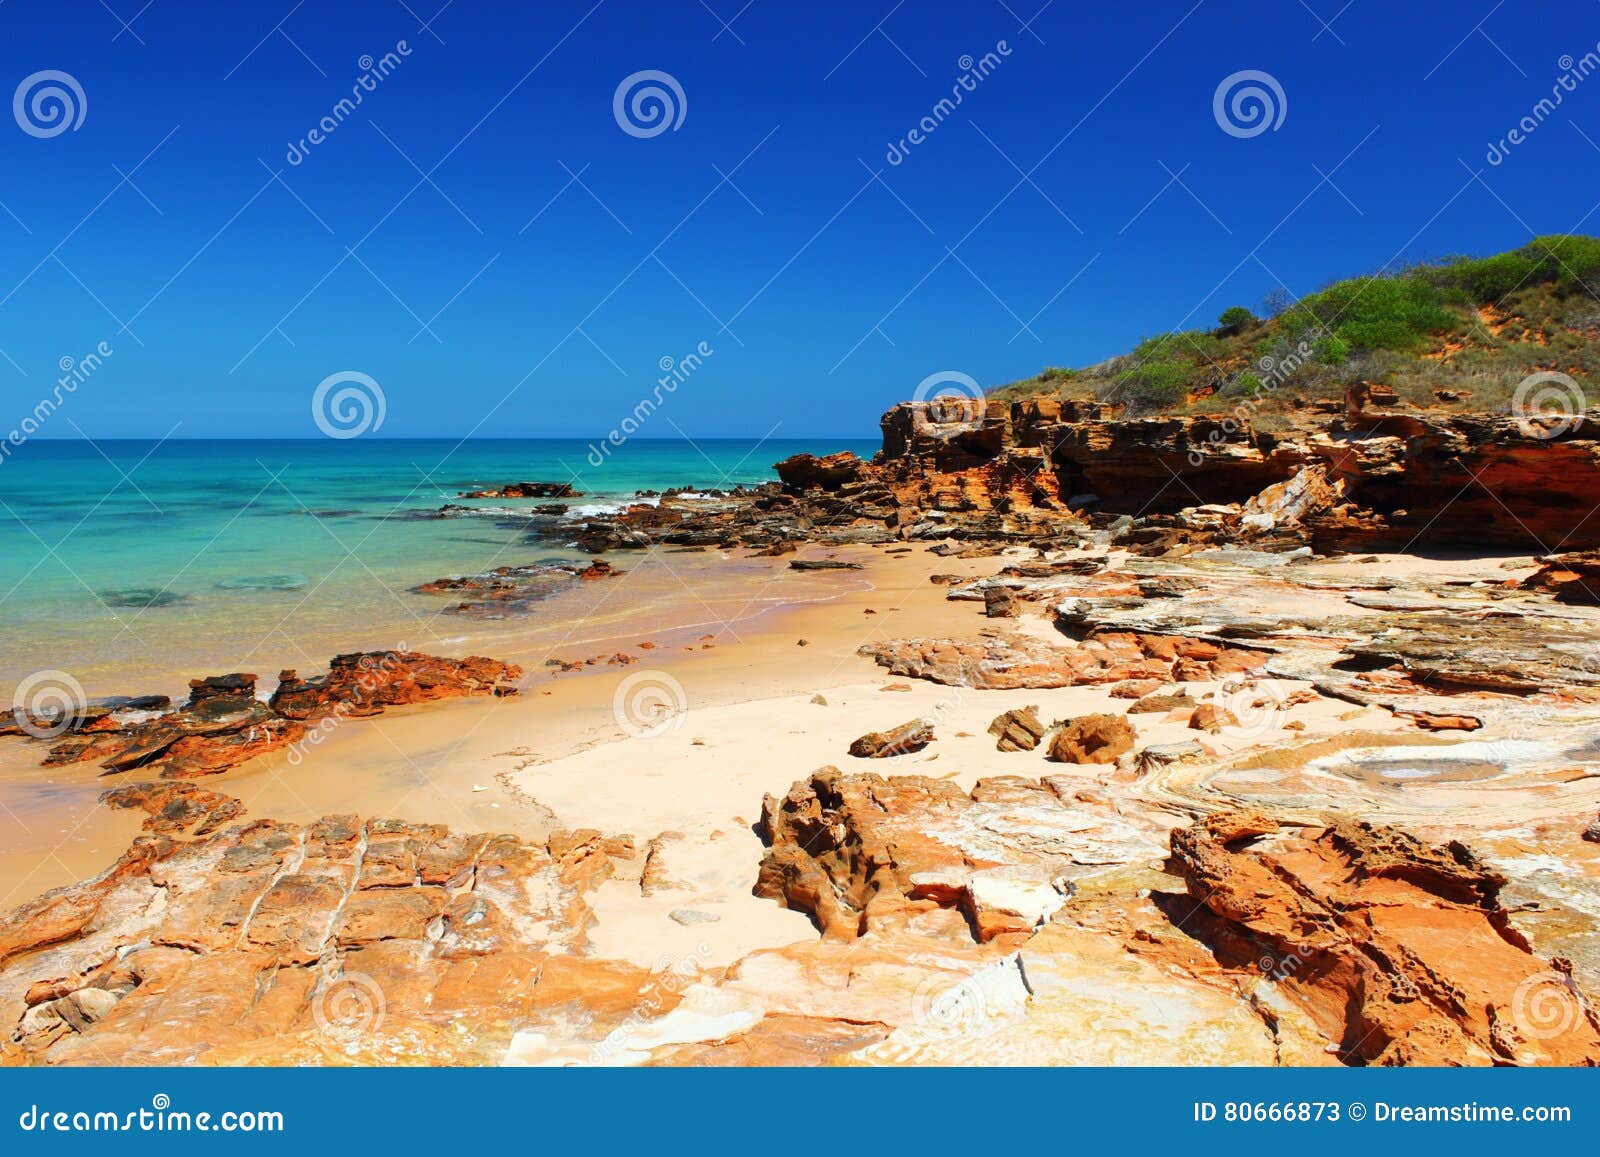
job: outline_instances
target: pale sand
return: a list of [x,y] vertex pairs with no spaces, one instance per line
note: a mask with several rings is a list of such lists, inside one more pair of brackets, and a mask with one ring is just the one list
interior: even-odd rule
[[[558,826],[634,835],[640,854],[632,870],[599,889],[591,938],[598,953],[656,967],[721,967],[756,949],[815,936],[807,918],[750,895],[764,849],[753,830],[764,794],[780,795],[819,767],[951,778],[965,788],[984,776],[1068,774],[1093,783],[1114,769],[1050,764],[1042,753],[998,753],[987,725],[1006,709],[1034,704],[1046,722],[1096,711],[1124,712],[1128,704],[1095,687],[1013,691],[975,691],[892,677],[856,651],[866,642],[898,638],[971,636],[995,627],[977,602],[950,602],[932,574],[991,575],[1002,560],[943,558],[918,547],[906,555],[870,548],[803,551],[800,557],[835,557],[866,563],[864,572],[810,574],[820,589],[854,586],[825,603],[781,608],[729,627],[680,635],[638,633],[625,649],[640,661],[625,667],[602,666],[550,679],[536,672],[521,697],[473,700],[395,710],[376,719],[348,722],[296,764],[279,753],[202,782],[243,799],[251,816],[304,820],[339,811],[440,823],[465,831],[506,831],[537,839]],[[138,819],[96,807],[81,817],[79,855],[35,859],[25,887],[6,904],[101,869],[122,848]],[[644,738],[625,734],[613,711],[613,696],[624,680],[647,671],[665,672],[682,686],[687,708],[665,732]],[[937,741],[921,752],[884,760],[854,759],[846,753],[852,739],[920,716],[934,720]],[[1179,714],[1132,716],[1141,745],[1199,739],[1219,754],[1295,736],[1286,730],[1248,737],[1197,734]],[[1324,700],[1293,708],[1285,717],[1306,723],[1303,735],[1399,727],[1384,711],[1368,710],[1352,722],[1350,704]],[[81,807],[108,783],[79,766],[51,772]],[[666,831],[649,875],[671,886],[640,888],[647,842]],[[1014,629],[1059,638],[1034,609]],[[1426,560],[1386,560],[1386,572],[1441,568]],[[563,658],[582,658],[598,649],[557,651]],[[1215,685],[1188,684],[1197,700]]]

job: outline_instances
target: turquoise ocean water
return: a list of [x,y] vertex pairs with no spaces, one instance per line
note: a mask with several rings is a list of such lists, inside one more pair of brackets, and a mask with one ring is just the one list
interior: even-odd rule
[[[120,681],[145,672],[186,673],[242,668],[274,673],[277,665],[318,669],[335,647],[493,645],[500,627],[441,619],[438,602],[409,592],[410,586],[440,576],[579,555],[559,543],[530,545],[516,517],[555,500],[464,500],[457,493],[517,481],[570,481],[584,496],[566,500],[574,516],[665,487],[718,488],[773,479],[772,463],[796,452],[876,451],[873,442],[768,440],[632,441],[594,467],[589,443],[571,440],[386,441],[362,438],[345,441],[32,441],[0,461],[0,694],[42,667],[65,669],[80,677],[93,695],[133,689]],[[482,509],[480,517],[433,520],[415,517],[453,502]],[[661,588],[682,583],[683,562]],[[650,582],[632,587],[648,595]]]

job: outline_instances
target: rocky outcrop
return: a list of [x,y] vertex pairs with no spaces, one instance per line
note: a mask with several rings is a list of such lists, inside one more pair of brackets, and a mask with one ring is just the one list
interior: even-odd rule
[[513,482],[497,488],[458,493],[457,498],[483,499],[488,498],[577,498],[582,496],[582,492],[575,489],[569,482]]
[[1078,764],[1113,764],[1123,755],[1132,750],[1136,735],[1126,717],[1106,714],[1091,714],[1075,720],[1057,732],[1050,745],[1048,757],[1052,762]]
[[152,716],[150,711],[125,707],[84,714],[50,750],[43,763],[51,767],[94,760],[110,773],[145,768],[170,779],[214,774],[304,738],[311,727],[326,720],[377,715],[388,707],[475,694],[515,695],[522,668],[483,657],[452,659],[412,652],[380,651],[335,656],[326,675],[303,681],[293,669],[281,672],[277,689],[266,703],[256,696],[256,675],[237,673],[192,680],[189,699],[181,707]]
[[1203,640],[1131,632],[1115,631],[1089,634],[1079,645],[1051,646],[1040,641],[1018,637],[975,640],[943,639],[900,640],[865,645],[860,650],[896,675],[924,678],[944,685],[984,689],[1052,688],[1088,684],[1110,684],[1130,680],[1170,681],[1219,678],[1258,669],[1269,658],[1265,652],[1226,646]]
[[[1159,847],[1159,828],[1102,816],[1091,831],[1076,810],[1079,787],[1065,777],[1033,781],[1012,777],[981,780],[970,794],[949,781],[916,776],[885,778],[870,774],[846,775],[829,767],[796,784],[784,798],[766,797],[760,829],[769,846],[755,892],[810,915],[827,938],[850,939],[899,926],[918,913],[944,908],[961,911],[979,942],[1032,931],[1061,908],[1082,865],[1121,855],[1137,856]],[[1016,830],[1029,832],[1025,841],[1007,837]]]
[[1226,813],[1172,834],[1172,859],[1195,904],[1173,918],[1213,946],[1225,964],[1267,975],[1291,994],[1336,1044],[1341,1059],[1352,1064],[1600,1064],[1600,1019],[1565,962],[1538,959],[1497,899],[1506,879],[1485,866],[1461,843],[1431,847],[1402,832],[1364,823],[1346,823],[1296,836],[1280,833],[1274,820]]
[[[597,1039],[645,1007],[664,1014],[677,1002],[677,993],[660,991],[647,971],[621,962],[583,958],[589,893],[613,872],[614,856],[632,857],[632,844],[587,833],[555,833],[543,844],[494,835],[457,835],[440,826],[332,816],[308,824],[240,823],[188,841],[161,834],[142,837],[101,877],[47,895],[10,913],[0,928],[0,1058],[15,1063],[146,1064],[491,1063],[501,1058],[515,1030],[560,1025],[575,1011],[588,1019]],[[198,794],[154,789],[206,810]],[[138,790],[118,789],[131,805]]]
[[621,573],[605,560],[598,559],[588,566],[532,564],[500,567],[481,574],[451,576],[430,581],[413,588],[416,593],[445,596],[462,600],[446,608],[446,613],[482,620],[492,620],[517,617],[533,613],[537,604],[581,582],[614,576]]
[[1600,606],[1600,549],[1551,555],[1540,559],[1540,569],[1522,583],[1524,589],[1548,591],[1560,602],[1577,605]]
[[795,539],[829,543],[946,540],[1064,546],[1093,538],[1157,552],[1182,543],[1255,541],[1277,550],[1310,543],[1320,550],[1492,544],[1539,550],[1600,547],[1600,521],[1587,516],[1600,502],[1600,422],[1586,415],[1555,431],[1528,426],[1513,416],[1383,407],[1386,393],[1374,386],[1348,414],[1314,406],[1289,412],[1284,432],[1259,430],[1244,413],[1130,418],[1110,404],[1046,397],[1016,401],[943,399],[898,404],[882,416],[883,449],[868,463],[847,452],[820,457],[804,453],[776,464],[780,482],[706,497],[667,496],[599,520],[535,528],[537,535],[568,538],[596,551],[662,544],[772,547]]

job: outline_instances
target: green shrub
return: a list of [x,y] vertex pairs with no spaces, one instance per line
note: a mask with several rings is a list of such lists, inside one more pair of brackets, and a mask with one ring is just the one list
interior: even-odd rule
[[1350,342],[1336,333],[1324,337],[1313,343],[1312,350],[1316,359],[1324,365],[1335,366],[1344,364],[1353,350]]
[[1246,371],[1237,375],[1221,392],[1222,396],[1253,398],[1260,394],[1265,387],[1263,380],[1254,372]]
[[1429,334],[1454,328],[1458,319],[1441,304],[1439,289],[1419,276],[1408,275],[1395,277],[1369,276],[1338,282],[1304,300],[1281,317],[1288,334],[1300,339],[1319,327],[1344,340],[1352,349],[1414,349]]
[[1217,336],[1233,336],[1239,334],[1256,322],[1254,314],[1248,309],[1242,306],[1235,305],[1227,308],[1219,315]]
[[1068,380],[1076,376],[1076,371],[1068,368],[1050,366],[1045,368],[1038,374],[1037,379],[1042,382],[1048,382]]

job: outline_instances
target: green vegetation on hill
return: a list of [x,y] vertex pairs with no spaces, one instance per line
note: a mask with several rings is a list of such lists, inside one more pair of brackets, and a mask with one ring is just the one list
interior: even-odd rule
[[997,388],[992,395],[1001,398],[1044,396],[1099,400],[1122,405],[1128,414],[1217,412],[1247,401],[1258,422],[1273,425],[1273,415],[1305,401],[1340,397],[1351,383],[1366,380],[1390,385],[1406,400],[1419,405],[1439,404],[1441,390],[1478,410],[1506,407],[1518,382],[1534,370],[1555,369],[1600,383],[1600,237],[1549,235],[1511,251],[1487,257],[1452,257],[1387,273],[1340,280],[1295,302],[1280,294],[1262,305],[1263,318],[1241,305],[1223,310],[1214,329],[1180,331],[1147,338],[1128,354],[1081,369],[1047,368],[1036,377]]

